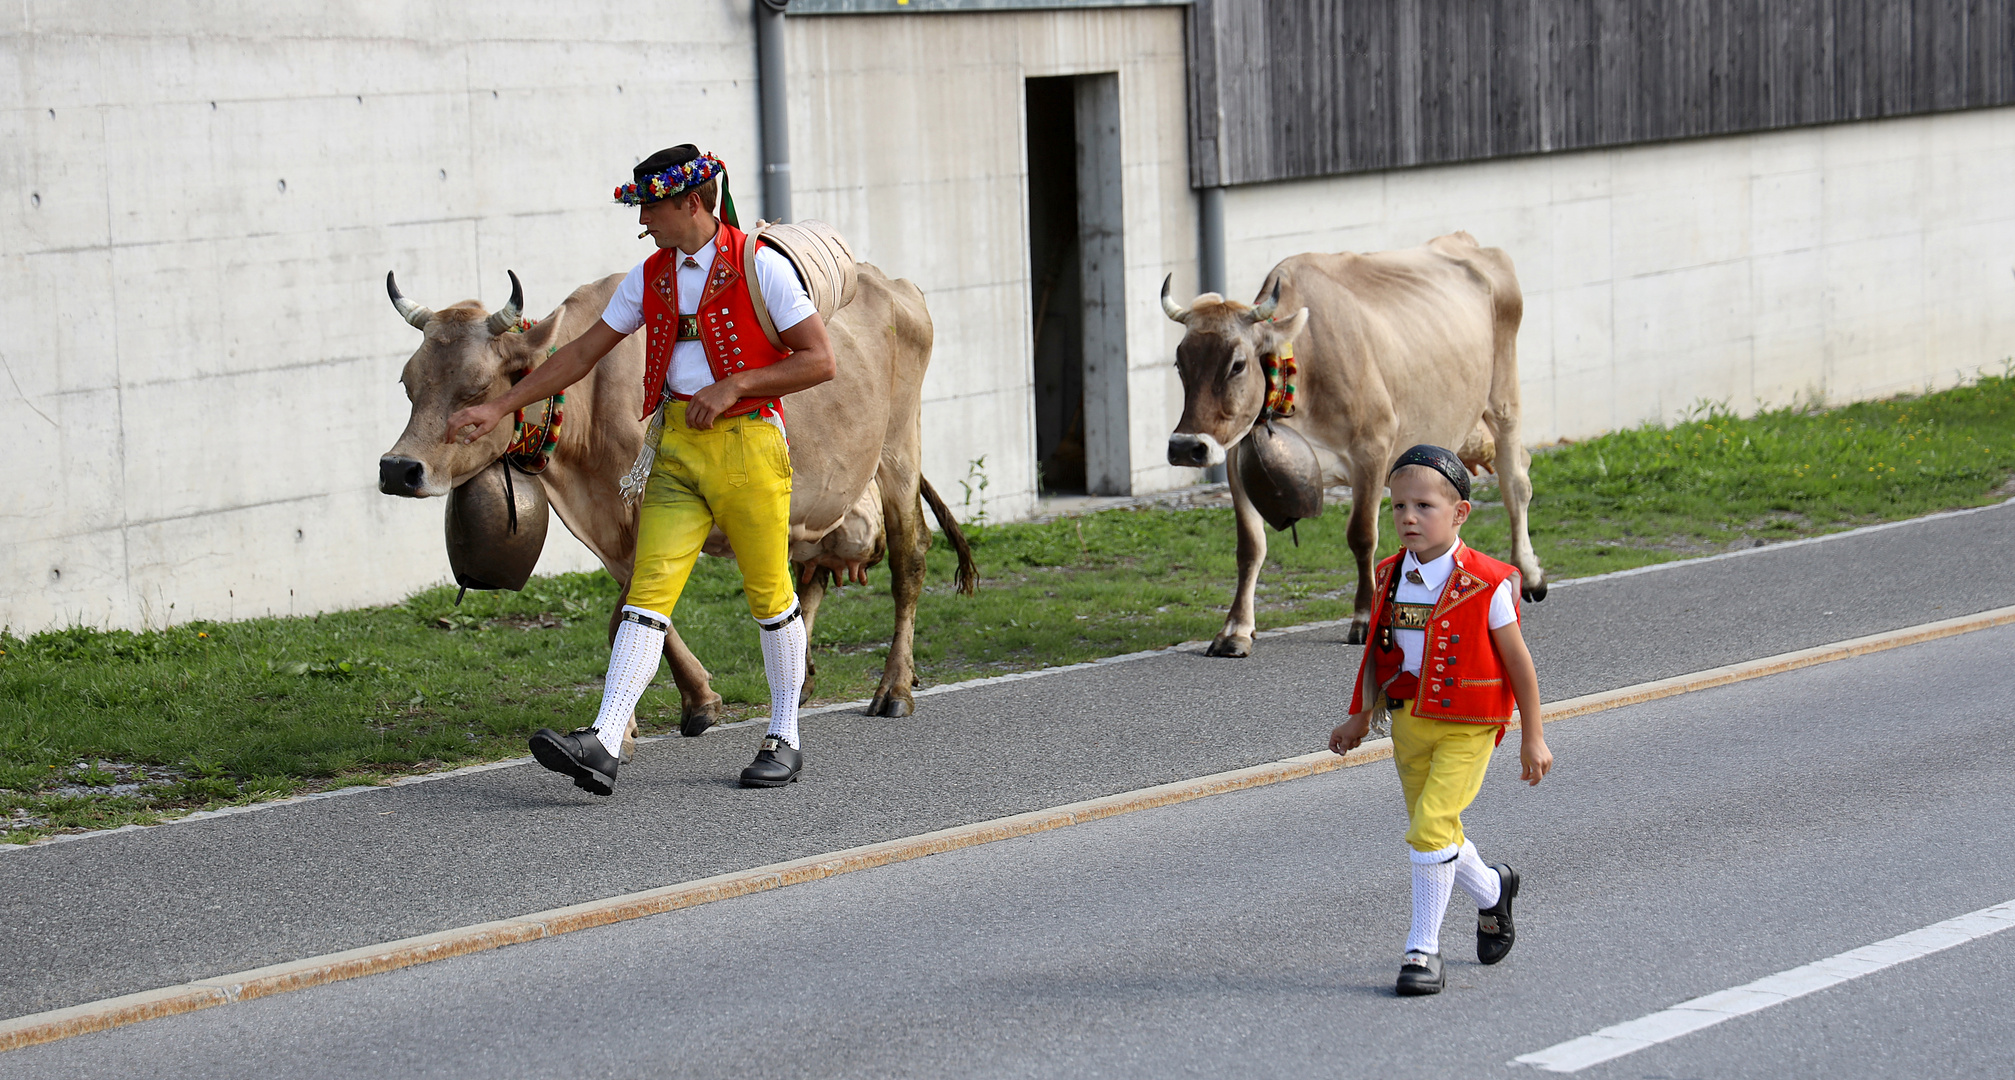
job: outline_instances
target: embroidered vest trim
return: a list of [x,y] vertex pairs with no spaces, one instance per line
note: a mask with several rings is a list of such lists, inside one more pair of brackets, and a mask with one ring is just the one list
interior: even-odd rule
[[[1517,577],[1517,569],[1458,543],[1455,561],[1441,595],[1426,616],[1419,686],[1411,708],[1415,716],[1466,723],[1503,724],[1510,720],[1517,703],[1489,633],[1490,598],[1499,583]],[[1404,653],[1381,632],[1366,646],[1368,661],[1361,665],[1352,697],[1351,712],[1363,711],[1366,692],[1376,692],[1400,673]],[[1377,564],[1370,625],[1377,629],[1412,629],[1402,621],[1414,617],[1403,609],[1422,606],[1391,601],[1394,583],[1404,551]]]
[[[716,382],[733,373],[768,366],[790,355],[790,349],[772,346],[759,328],[748,281],[741,270],[747,236],[740,230],[723,222],[716,227],[714,262],[694,315],[680,315],[675,257],[682,258],[684,254],[662,248],[646,259],[644,266],[644,328],[647,332],[644,384],[646,408],[642,418],[647,419],[666,395],[673,348],[679,340],[699,340]],[[731,416],[753,413],[781,418],[781,404],[777,398],[743,398],[722,415]]]

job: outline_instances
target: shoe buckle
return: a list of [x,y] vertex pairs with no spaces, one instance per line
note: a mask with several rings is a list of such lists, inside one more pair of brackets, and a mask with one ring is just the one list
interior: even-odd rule
[[1493,915],[1479,914],[1478,919],[1478,928],[1480,932],[1488,934],[1496,934],[1500,932],[1500,925],[1497,916]]
[[774,751],[779,749],[786,745],[780,736],[772,735],[767,735],[761,744],[760,749],[766,751]]

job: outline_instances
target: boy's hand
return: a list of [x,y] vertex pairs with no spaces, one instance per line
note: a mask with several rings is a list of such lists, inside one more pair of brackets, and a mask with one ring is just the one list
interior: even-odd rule
[[1329,749],[1339,755],[1345,755],[1362,743],[1368,734],[1370,726],[1370,711],[1352,715],[1347,721],[1333,729],[1329,742]]
[[1551,769],[1553,757],[1542,736],[1527,729],[1522,729],[1520,754],[1521,766],[1521,778],[1531,785],[1537,785]]

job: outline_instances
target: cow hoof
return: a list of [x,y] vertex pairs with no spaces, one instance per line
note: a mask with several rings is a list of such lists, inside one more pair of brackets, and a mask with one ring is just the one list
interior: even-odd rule
[[810,704],[813,697],[816,684],[816,670],[808,665],[808,670],[802,685],[799,698],[799,707],[803,708]]
[[1347,632],[1345,644],[1350,645],[1362,645],[1368,640],[1368,621],[1362,623],[1353,621]]
[[1248,635],[1232,635],[1220,634],[1211,644],[1205,655],[1216,657],[1244,658],[1250,655],[1253,639]]
[[700,707],[682,712],[680,731],[683,737],[698,737],[720,722],[720,699],[716,700]]
[[1522,598],[1528,602],[1542,602],[1546,599],[1548,592],[1548,584],[1543,578],[1535,584],[1525,586],[1521,588]]
[[869,715],[878,717],[895,718],[907,718],[915,711],[913,701],[905,697],[888,694],[878,693],[870,704]]

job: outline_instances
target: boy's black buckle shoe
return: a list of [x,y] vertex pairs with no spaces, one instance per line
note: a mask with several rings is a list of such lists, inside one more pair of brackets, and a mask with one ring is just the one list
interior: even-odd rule
[[798,781],[802,767],[802,755],[800,750],[791,746],[778,736],[770,735],[765,738],[758,753],[752,763],[741,771],[740,783],[748,787],[779,787]]
[[1421,996],[1437,994],[1443,990],[1445,983],[1442,959],[1438,954],[1411,951],[1406,954],[1396,984],[1396,993],[1400,996]]
[[1501,961],[1511,950],[1516,940],[1512,915],[1512,901],[1518,895],[1520,879],[1516,871],[1502,863],[1489,867],[1500,874],[1501,883],[1499,899],[1493,907],[1478,910],[1477,953],[1480,964],[1491,965]]
[[583,728],[562,736],[550,728],[541,728],[530,737],[530,748],[536,760],[548,769],[571,777],[577,787],[601,796],[612,795],[619,764],[618,760],[608,752],[597,733],[591,728]]

